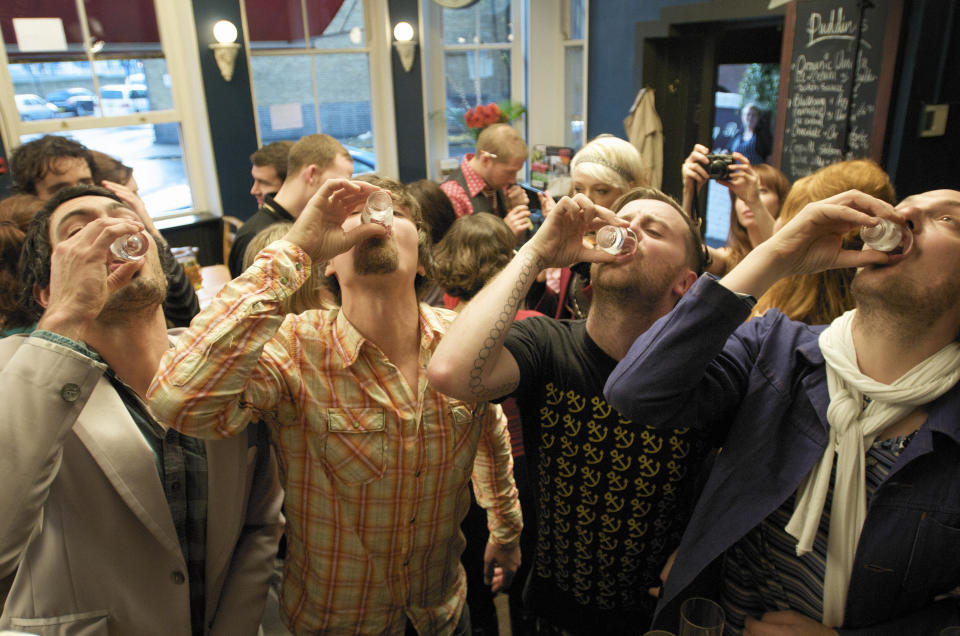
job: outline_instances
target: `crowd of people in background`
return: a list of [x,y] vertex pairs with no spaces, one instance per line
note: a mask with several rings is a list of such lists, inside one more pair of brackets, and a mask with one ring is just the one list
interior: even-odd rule
[[[706,596],[724,609],[726,634],[928,634],[960,622],[960,203],[960,190],[935,190],[899,200],[880,165],[862,158],[831,164],[792,183],[772,164],[756,105],[746,104],[725,174],[709,170],[711,148],[696,143],[682,165],[679,199],[650,186],[636,147],[609,133],[590,140],[571,158],[569,192],[535,192],[516,183],[530,152],[522,136],[509,124],[488,125],[451,175],[404,184],[381,174],[353,176],[353,160],[342,143],[324,133],[268,144],[250,156],[256,210],[235,235],[227,262],[233,279],[204,307],[140,198],[133,170],[116,158],[54,134],[23,144],[11,155],[12,194],[0,202],[0,388],[5,406],[0,422],[0,628],[42,633],[256,634],[274,582],[283,625],[294,634],[498,634],[495,593],[509,594],[510,630],[516,636],[618,635],[678,627],[684,600]],[[712,178],[729,190],[730,212],[726,245],[706,246],[694,200]],[[606,225],[637,240],[631,249],[616,254],[597,248],[595,234]],[[377,190],[390,193],[393,216],[368,223],[363,204]],[[859,230],[885,223],[899,238],[882,250],[865,245]],[[143,237],[147,253],[136,261],[113,253],[110,245],[131,235]]]

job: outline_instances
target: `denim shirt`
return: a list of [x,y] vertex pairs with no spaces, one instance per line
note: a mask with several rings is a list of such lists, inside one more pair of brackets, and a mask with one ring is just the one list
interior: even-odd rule
[[[678,420],[709,431],[722,449],[685,533],[657,611],[663,616],[671,616],[710,564],[793,494],[820,457],[829,437],[826,413],[829,399],[824,362],[817,340],[825,326],[814,327],[791,321],[775,310],[744,324],[750,308],[711,276],[703,276],[674,309],[638,339],[608,379],[604,396],[627,417],[665,428]],[[841,634],[937,634],[943,626],[960,623],[956,598],[939,598],[960,585],[960,385],[927,405],[928,419],[870,500],[856,555]]]

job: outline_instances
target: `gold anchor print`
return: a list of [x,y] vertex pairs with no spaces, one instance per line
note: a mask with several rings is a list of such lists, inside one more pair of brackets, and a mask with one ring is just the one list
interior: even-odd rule
[[[603,549],[612,552],[616,550],[618,545],[619,541],[615,538],[603,533],[600,534],[599,544]],[[610,556],[611,562],[614,559]],[[601,553],[602,556],[606,553]]]
[[563,392],[558,390],[552,382],[546,384],[546,394],[545,399],[548,405],[557,405],[563,400]]
[[628,531],[629,531],[631,537],[639,537],[645,534],[649,526],[648,522],[632,518],[627,520]]
[[625,455],[616,449],[612,449],[610,453],[611,462],[615,470],[622,472],[627,471],[631,466],[633,458]]
[[586,407],[587,400],[573,391],[567,391],[567,405],[569,410],[574,413],[579,413]]
[[579,433],[581,426],[581,422],[572,417],[569,413],[563,416],[565,434],[571,437],[576,437]]
[[565,436],[561,438],[561,450],[562,454],[566,457],[574,457],[579,451],[579,447],[574,443],[567,437]]
[[541,428],[554,428],[559,422],[559,414],[555,411],[546,407],[542,407],[540,411],[541,417]]
[[651,497],[656,491],[656,485],[648,482],[642,477],[637,477],[634,481],[636,488],[636,494],[641,497]]
[[604,533],[614,534],[618,532],[622,524],[622,521],[608,514],[604,513],[601,517],[601,522]]
[[597,504],[599,500],[599,495],[587,488],[585,484],[580,484],[580,497],[584,504],[589,506],[593,506]]
[[625,500],[623,497],[619,497],[607,491],[604,495],[604,500],[606,504],[606,510],[610,513],[615,513],[621,511],[625,504]]
[[604,419],[608,417],[614,409],[604,400],[597,396],[591,397],[591,402],[593,409],[593,417],[600,419]]
[[594,443],[601,443],[606,437],[608,432],[607,428],[600,425],[594,420],[587,421],[588,435],[588,439]]
[[582,472],[584,484],[591,488],[596,487],[599,482],[601,475],[599,471],[593,469],[589,466],[582,466]]
[[560,476],[564,478],[569,478],[576,474],[577,470],[576,466],[572,463],[568,461],[563,457],[559,457],[557,460],[557,470]]
[[644,448],[644,452],[651,454],[656,454],[662,449],[663,443],[663,438],[648,430],[646,430],[641,433],[641,438]]
[[672,454],[678,459],[682,459],[686,457],[689,451],[690,445],[686,440],[681,439],[675,434],[670,437],[669,442]]
[[557,491],[560,496],[565,497],[570,497],[573,493],[573,487],[569,484],[561,479],[560,477],[556,477],[554,481],[555,486]]
[[614,491],[621,491],[626,489],[629,484],[629,481],[613,471],[609,471],[606,475],[609,481],[609,488]]
[[581,504],[576,507],[578,522],[581,525],[588,525],[593,523],[596,518],[596,513],[595,513],[585,506]]
[[542,445],[544,449],[548,449],[552,447],[556,440],[556,437],[552,434],[545,431],[541,432]]
[[593,532],[589,529],[581,526],[577,526],[576,531],[577,529],[578,538],[579,542],[585,545],[591,545],[594,540],[594,536]]
[[643,456],[638,459],[638,467],[642,476],[647,477],[651,477],[657,475],[660,469],[660,464],[647,456]]
[[631,499],[631,508],[634,514],[640,516],[645,516],[649,513],[652,508],[652,506],[650,502],[637,499]]
[[564,501],[560,500],[555,502],[555,507],[558,516],[566,516],[571,513],[571,509],[570,504]]
[[614,437],[617,448],[624,449],[632,446],[635,439],[634,433],[625,429],[621,426],[616,426],[614,429]]
[[603,459],[603,451],[598,449],[588,442],[583,444],[583,449],[587,462],[592,465],[601,462]]
[[667,464],[669,479],[672,481],[677,481],[682,480],[686,473],[686,469],[684,465],[671,459]]

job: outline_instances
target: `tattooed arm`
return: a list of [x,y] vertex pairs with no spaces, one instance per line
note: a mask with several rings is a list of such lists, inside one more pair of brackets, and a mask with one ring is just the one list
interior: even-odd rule
[[503,346],[504,339],[527,292],[541,270],[546,267],[560,267],[583,261],[598,262],[614,261],[617,257],[585,246],[581,238],[589,230],[607,224],[628,225],[607,209],[595,206],[583,195],[561,199],[533,238],[524,245],[507,267],[494,278],[469,302],[450,327],[434,354],[428,368],[429,381],[441,392],[456,398],[471,401],[489,400],[509,394],[519,383],[519,369],[511,354]]

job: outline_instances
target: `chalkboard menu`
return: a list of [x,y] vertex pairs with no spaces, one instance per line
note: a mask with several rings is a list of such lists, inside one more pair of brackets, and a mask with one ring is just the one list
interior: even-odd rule
[[788,8],[785,24],[777,131],[774,157],[780,157],[780,168],[792,181],[840,160],[869,157],[879,161],[882,152],[897,43],[902,2],[896,0],[794,0]]

